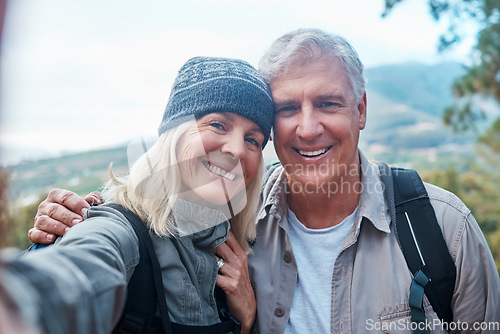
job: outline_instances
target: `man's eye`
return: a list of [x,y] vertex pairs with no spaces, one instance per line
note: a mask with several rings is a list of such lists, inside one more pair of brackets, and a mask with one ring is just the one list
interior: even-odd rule
[[323,102],[318,105],[318,108],[322,108],[323,106],[323,108],[334,107],[340,107],[340,104],[336,102]]
[[276,110],[277,113],[288,113],[293,112],[298,109],[294,106],[283,106],[285,107],[281,107]]

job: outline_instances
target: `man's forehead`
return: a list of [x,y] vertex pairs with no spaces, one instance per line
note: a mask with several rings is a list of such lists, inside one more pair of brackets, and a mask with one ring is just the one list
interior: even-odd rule
[[335,71],[337,75],[342,74],[347,75],[347,72],[341,61],[335,57],[322,57],[312,59],[305,62],[297,61],[291,63],[277,74],[270,83],[271,87],[275,86],[287,81],[307,77],[313,74],[315,74]]
[[290,81],[271,89],[275,106],[295,102],[298,100],[306,99],[323,100],[343,100],[352,93],[352,89],[349,80],[340,81],[336,80],[334,76],[330,78],[326,76],[315,82],[298,83]]

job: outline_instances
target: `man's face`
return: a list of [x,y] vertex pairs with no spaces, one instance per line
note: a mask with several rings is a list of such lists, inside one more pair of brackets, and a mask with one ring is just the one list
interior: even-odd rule
[[360,130],[364,129],[366,118],[366,99],[365,95],[357,104],[346,71],[338,59],[322,57],[306,63],[297,62],[291,65],[287,72],[276,79],[270,85],[277,112],[274,130],[273,140],[278,157],[285,168],[290,186],[297,182],[304,186],[320,185],[326,182],[341,182],[345,176],[358,170],[359,160],[357,148]]

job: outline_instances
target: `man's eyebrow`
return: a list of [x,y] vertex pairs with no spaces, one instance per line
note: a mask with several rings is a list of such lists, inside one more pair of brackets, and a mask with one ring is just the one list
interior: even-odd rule
[[277,109],[284,106],[289,105],[291,105],[297,103],[293,100],[285,100],[281,101],[275,101],[274,104],[276,109]]
[[317,97],[317,99],[322,100],[330,100],[328,99],[338,100],[342,102],[345,102],[345,98],[343,95],[339,94],[327,94],[325,95],[321,95]]

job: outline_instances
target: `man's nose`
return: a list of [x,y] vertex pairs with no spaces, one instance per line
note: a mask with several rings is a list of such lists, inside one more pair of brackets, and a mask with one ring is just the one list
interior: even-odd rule
[[312,107],[303,107],[301,112],[301,116],[299,119],[299,124],[297,125],[296,134],[302,139],[308,141],[312,140],[319,136],[323,131],[323,126],[320,121],[319,116]]

